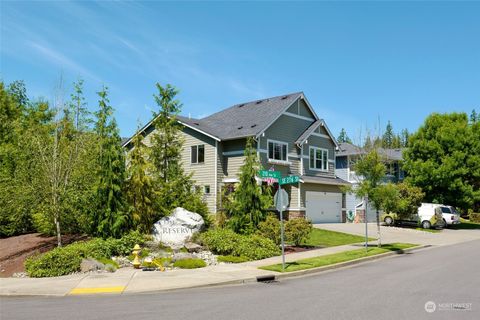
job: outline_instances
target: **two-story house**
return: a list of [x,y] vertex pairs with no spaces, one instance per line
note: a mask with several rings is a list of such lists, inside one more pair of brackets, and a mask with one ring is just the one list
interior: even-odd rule
[[[202,189],[211,212],[215,213],[221,209],[221,189],[224,185],[238,182],[239,170],[244,161],[244,151],[247,137],[255,138],[257,152],[264,168],[283,172],[281,176],[300,175],[301,181],[297,184],[285,186],[291,200],[288,209],[288,217],[307,217],[315,223],[345,221],[344,201],[340,187],[349,183],[335,176],[335,151],[338,145],[327,126],[324,120],[320,119],[302,92],[298,92],[244,103],[240,103],[201,119],[193,119],[179,115],[177,119],[183,126],[184,144],[182,160],[185,171],[193,174],[193,178]],[[155,130],[151,122],[144,127],[145,143],[149,144],[149,136]],[[127,140],[123,145],[128,147],[131,142]]]
[[[355,163],[361,156],[367,154],[364,149],[349,143],[340,143],[336,155],[335,173],[338,177],[351,183],[354,189],[363,178],[355,173],[354,167]],[[404,172],[402,168],[402,163],[403,159],[402,154],[403,149],[392,149],[378,148],[377,151],[381,156],[385,164],[387,171],[383,182],[391,182],[395,183],[403,181],[404,177]],[[351,217],[355,215],[357,209],[364,209],[363,199],[359,199],[352,193],[347,193],[345,196],[345,207],[347,214]],[[369,204],[367,211],[367,218],[370,223],[376,221],[376,212]]]

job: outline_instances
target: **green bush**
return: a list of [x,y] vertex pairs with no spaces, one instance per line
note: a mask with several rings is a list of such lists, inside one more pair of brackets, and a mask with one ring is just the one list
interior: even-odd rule
[[271,240],[257,235],[251,235],[249,236],[242,236],[241,241],[237,245],[232,254],[236,256],[244,256],[248,258],[253,260],[257,260],[266,258],[281,254],[278,246]]
[[175,261],[174,265],[172,266],[179,268],[186,269],[190,269],[201,268],[206,267],[206,264],[204,260],[196,258],[190,258],[192,259],[187,259],[179,260]]
[[72,249],[67,246],[67,247],[58,248],[41,255],[28,258],[25,262],[25,270],[30,277],[52,277],[66,275],[79,271],[82,258],[76,250]]
[[288,242],[294,243],[295,246],[298,246],[307,239],[310,234],[312,230],[312,224],[309,220],[303,219],[293,219],[286,222],[285,228],[285,235]]
[[280,254],[278,246],[271,240],[258,235],[239,235],[229,229],[214,229],[202,234],[201,241],[206,247],[213,252],[220,255],[231,255],[240,257],[242,256],[252,260],[262,259]]
[[144,240],[142,235],[137,232],[132,232],[119,239],[109,239],[105,240],[97,238],[87,241],[76,242],[67,246],[54,249],[44,254],[31,257],[25,261],[25,267],[27,274],[31,277],[48,277],[66,275],[80,270],[80,265],[83,258],[91,257],[102,262],[101,259],[109,259],[113,256],[127,254],[131,252],[135,244],[143,244]]
[[231,254],[241,239],[241,236],[237,234],[233,231],[229,229],[225,229],[217,228],[208,231],[202,234],[200,238],[203,245],[204,245],[210,250],[216,253],[216,254],[227,255]]
[[217,257],[217,261],[219,262],[232,263],[239,263],[246,262],[250,260],[246,257],[240,256],[234,256],[230,255],[224,256],[225,255],[221,255]]
[[281,229],[280,222],[275,215],[271,214],[267,216],[266,220],[260,223],[259,223],[257,232],[256,233],[261,236],[269,239],[273,241],[277,245],[281,243]]
[[469,212],[469,220],[472,222],[476,223],[480,223],[480,213]]

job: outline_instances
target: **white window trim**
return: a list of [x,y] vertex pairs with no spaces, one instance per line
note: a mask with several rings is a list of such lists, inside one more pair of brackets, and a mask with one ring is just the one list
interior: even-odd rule
[[[269,163],[288,164],[290,164],[289,159],[288,150],[289,152],[289,146],[288,142],[280,141],[279,140],[267,139],[267,158]],[[285,160],[281,160],[277,159],[269,158],[269,150],[268,150],[270,142],[279,144],[284,145],[286,145],[286,158]]]
[[[197,144],[199,145],[194,145],[190,146],[190,165],[204,165],[206,161],[205,162],[206,155],[206,151],[205,144]],[[204,160],[203,162],[199,162],[198,159],[198,147],[203,145],[204,149]],[[197,162],[192,162],[192,147],[196,147],[197,149],[197,156],[196,158]]]
[[[311,171],[328,172],[329,167],[328,163],[329,151],[328,149],[310,146],[309,148],[308,159],[309,168]],[[314,151],[314,163],[316,163],[316,150],[321,150],[322,152],[322,158],[323,156],[323,151],[326,151],[327,155],[327,168],[325,169],[312,168],[311,165],[310,156],[312,148]],[[322,160],[322,167],[323,165],[323,158]]]

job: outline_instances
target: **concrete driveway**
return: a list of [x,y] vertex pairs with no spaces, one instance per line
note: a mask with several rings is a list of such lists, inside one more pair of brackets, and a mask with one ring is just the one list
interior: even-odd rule
[[[382,243],[390,243],[397,242],[412,243],[424,245],[447,245],[465,242],[480,239],[480,229],[466,230],[460,230],[444,229],[437,233],[429,232],[407,228],[380,226]],[[347,233],[365,236],[365,223],[333,223],[331,224],[315,224],[314,227],[316,228]],[[370,238],[377,238],[377,228],[376,223],[368,223],[368,234]]]

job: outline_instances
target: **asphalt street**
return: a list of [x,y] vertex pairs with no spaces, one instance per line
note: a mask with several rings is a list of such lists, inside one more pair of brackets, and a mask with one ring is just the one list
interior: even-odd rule
[[[243,285],[164,292],[153,294],[65,297],[0,297],[0,320],[19,319],[66,319],[70,320],[81,319],[221,319],[391,319],[480,319],[480,240],[460,244],[427,249],[333,271],[303,277],[287,279],[271,283],[252,283]],[[430,313],[424,307],[430,300],[434,304],[428,304]]]

